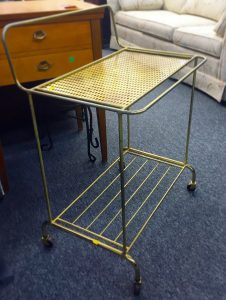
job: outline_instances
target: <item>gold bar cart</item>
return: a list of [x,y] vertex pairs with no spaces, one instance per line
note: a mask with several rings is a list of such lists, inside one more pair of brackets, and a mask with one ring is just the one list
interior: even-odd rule
[[[41,171],[49,220],[42,224],[42,241],[47,247],[52,245],[46,226],[51,225],[73,234],[88,241],[97,246],[102,247],[126,259],[135,268],[134,293],[139,295],[141,284],[140,268],[130,253],[133,246],[184,170],[188,168],[191,172],[191,181],[187,184],[188,191],[194,191],[196,187],[196,176],[194,168],[188,162],[188,152],[195,84],[196,71],[205,61],[205,57],[151,50],[123,47],[119,42],[112,11],[109,5],[104,5],[88,10],[109,9],[117,42],[121,49],[110,55],[66,74],[29,89],[21,85],[17,78],[7,44],[7,32],[13,27],[21,26],[82,13],[82,11],[76,11],[9,24],[3,29],[3,43],[13,76],[18,86],[28,94],[29,102],[40,161]],[[118,117],[119,157],[88,187],[78,196],[58,215],[53,217],[51,208],[45,171],[32,96],[34,94],[47,96],[66,101],[73,101],[81,105],[87,105],[104,109],[116,113]],[[150,153],[132,147],[130,139],[130,122],[131,116],[144,113],[192,74],[193,80],[186,138],[186,143],[184,160],[180,161]],[[186,68],[185,74],[180,76],[179,80],[171,82],[170,86],[165,89],[147,103],[143,104],[143,96],[155,90],[174,74]],[[125,114],[127,121],[126,146],[124,142],[123,117]],[[134,225],[134,219],[140,220],[140,226],[136,229]],[[138,192],[145,190],[145,196],[142,201]],[[105,186],[102,191],[97,190],[100,185]],[[156,202],[156,193],[160,197]],[[133,108],[139,103],[140,108]],[[169,174],[171,179],[166,179]],[[161,186],[163,192],[159,192]],[[118,208],[116,204],[121,204]]]

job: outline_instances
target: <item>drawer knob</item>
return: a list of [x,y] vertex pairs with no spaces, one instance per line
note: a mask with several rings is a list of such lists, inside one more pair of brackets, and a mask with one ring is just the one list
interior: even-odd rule
[[38,71],[46,71],[50,69],[52,65],[47,61],[41,61],[38,65],[37,67]]
[[43,30],[39,30],[35,32],[34,31],[33,36],[34,40],[41,40],[45,39],[47,35],[46,32],[42,31]]

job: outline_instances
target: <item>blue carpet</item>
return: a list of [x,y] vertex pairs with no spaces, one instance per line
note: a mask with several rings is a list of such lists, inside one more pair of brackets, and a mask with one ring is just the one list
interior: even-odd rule
[[[197,190],[193,193],[187,192],[186,187],[190,173],[185,173],[177,183],[134,246],[131,253],[140,265],[143,285],[139,299],[175,299],[198,300],[211,299],[215,300],[226,299],[226,151],[226,107],[216,102],[197,90],[194,104],[189,161],[197,170]],[[29,127],[27,139],[25,130],[16,130],[6,135],[4,148],[10,184],[10,191],[0,203],[0,300],[29,299],[67,300],[76,299],[135,299],[132,292],[133,270],[128,263],[107,251],[53,228],[49,229],[55,243],[51,250],[44,249],[40,241],[40,225],[47,217],[45,206],[35,143],[31,137]],[[117,155],[117,116],[113,113],[107,113],[109,163],[102,164],[99,149],[93,151],[97,157],[95,164],[88,162],[86,150],[86,138],[85,131],[78,133],[74,119],[67,119],[53,122],[50,129],[54,145],[52,150],[44,153],[47,175],[54,214],[58,213],[67,204],[105,168]],[[185,131],[187,122],[190,87],[182,85],[146,113],[132,118],[132,144],[142,149],[177,159],[183,159],[185,140]],[[16,143],[8,142],[16,138]],[[95,132],[97,127],[95,120]]]

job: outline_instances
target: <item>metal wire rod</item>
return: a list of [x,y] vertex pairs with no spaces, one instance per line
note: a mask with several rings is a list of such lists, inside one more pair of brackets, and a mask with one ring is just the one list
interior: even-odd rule
[[[102,191],[86,208],[81,214],[72,221],[72,223],[74,223],[79,220],[92,205],[107,191],[112,184],[113,186],[113,184],[120,176],[120,174],[118,174]],[[136,159],[136,157],[131,160],[131,162],[125,167],[128,168]],[[87,227],[87,228],[88,229],[90,226]]]
[[[130,220],[127,222],[126,227],[127,228],[128,226],[139,212],[147,201],[157,188],[162,181],[169,171],[171,167],[168,167],[167,169],[161,177],[156,185],[151,191],[142,203],[140,207],[137,210]],[[118,241],[116,240],[121,236],[122,232],[122,230],[115,239],[114,241]]]
[[91,185],[90,185],[76,198],[69,204],[71,205],[68,205],[54,220],[54,221],[59,218],[69,209],[83,196],[86,192],[92,188],[95,183],[96,183],[111,169],[119,160],[119,158],[115,160],[104,172],[93,181]]
[[[146,177],[140,185],[134,192],[126,202],[125,205],[126,207],[128,203],[132,200],[135,195],[140,189],[151,175],[152,175],[159,165],[159,162]],[[100,234],[101,236],[114,221],[121,212],[121,209],[120,209],[113,218],[108,224],[101,232]]]
[[[94,223],[95,221],[99,219],[99,218],[106,210],[119,195],[120,195],[121,191],[120,189],[116,194],[104,208],[94,219],[86,228],[87,229],[91,227]],[[125,185],[126,188],[129,184],[136,176],[140,171],[146,164],[148,161],[147,159],[141,166],[133,175],[128,181]],[[119,175],[120,177],[120,174]]]
[[149,221],[161,204],[164,199],[171,189],[176,182],[179,177],[182,173],[184,169],[181,169],[180,171],[170,186],[164,194],[163,196],[155,208],[150,215],[141,228],[136,236],[133,240],[129,247],[128,246],[128,251],[130,250],[138,238],[145,228]]

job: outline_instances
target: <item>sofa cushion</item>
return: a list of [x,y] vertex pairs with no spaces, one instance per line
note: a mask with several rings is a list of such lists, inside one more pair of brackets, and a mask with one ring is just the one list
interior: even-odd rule
[[163,5],[163,0],[119,0],[119,3],[122,9],[122,10],[126,11],[133,10],[152,10],[161,9],[161,8]]
[[218,36],[223,37],[226,30],[226,10],[223,15],[222,15],[220,19],[214,28],[214,30]]
[[180,13],[186,1],[187,0],[164,0],[164,4],[163,9],[171,11],[178,13]]
[[221,53],[223,41],[219,36],[217,36],[215,31],[214,30],[214,25],[209,25],[207,26],[195,26],[179,28],[175,30],[173,37],[173,42],[178,45],[183,47],[192,49],[192,50],[211,55],[219,58]]
[[146,33],[165,40],[172,41],[173,37],[173,33],[175,29],[183,26],[202,25],[215,25],[216,23],[214,21],[200,17],[188,15],[180,15],[176,13],[170,11],[162,10],[156,10],[152,11],[119,11],[115,16],[116,23],[135,30]]
[[226,8],[226,1],[224,0],[214,0],[216,1],[210,0],[187,0],[185,4],[182,9],[181,13],[196,15],[212,19],[218,21]]

